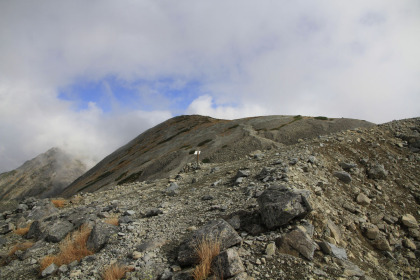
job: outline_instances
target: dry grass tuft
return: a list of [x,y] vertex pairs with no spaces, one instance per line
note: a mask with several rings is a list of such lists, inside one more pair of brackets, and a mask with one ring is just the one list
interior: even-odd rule
[[33,246],[35,244],[32,242],[26,242],[22,243],[19,243],[13,246],[10,250],[8,254],[9,256],[13,256],[15,253],[15,252],[19,250],[24,251]]
[[63,199],[54,199],[50,201],[54,204],[54,206],[58,208],[62,208],[68,204],[68,201]]
[[26,227],[20,228],[13,230],[14,233],[22,236],[26,234],[28,232],[31,225],[31,224],[27,225]]
[[119,226],[119,219],[116,217],[112,217],[105,219],[105,221],[104,222],[108,224],[114,225],[115,226]]
[[211,271],[211,264],[213,260],[220,252],[220,243],[217,239],[213,240],[209,238],[203,238],[203,239],[199,241],[195,249],[196,254],[200,261],[198,265],[194,268],[193,276],[195,280],[201,280],[206,279],[210,275]]
[[80,229],[70,234],[61,242],[60,246],[60,250],[59,254],[47,256],[42,259],[40,263],[40,271],[42,271],[51,264],[54,263],[58,266],[65,264],[69,264],[75,260],[79,261],[86,256],[94,254],[95,253],[87,249],[86,244],[91,231],[91,229],[84,224]]
[[127,266],[123,266],[116,264],[114,264],[110,266],[102,273],[102,276],[103,280],[115,280],[123,278],[126,272],[130,271],[130,270]]

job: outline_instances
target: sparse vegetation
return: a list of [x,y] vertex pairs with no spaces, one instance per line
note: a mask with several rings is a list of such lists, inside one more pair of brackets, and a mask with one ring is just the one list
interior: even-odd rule
[[321,120],[328,120],[328,118],[324,116],[316,116],[318,117],[314,117],[314,119]]
[[202,280],[207,279],[211,272],[211,264],[213,260],[220,252],[220,243],[218,239],[214,240],[207,237],[203,237],[198,243],[195,248],[195,252],[199,260],[199,264],[194,268],[193,276],[195,280]]
[[105,280],[116,280],[120,279],[124,277],[126,272],[129,272],[130,270],[127,266],[123,266],[115,263],[105,269],[105,270],[102,274],[102,279]]
[[240,125],[238,124],[236,124],[228,128],[228,130],[236,128]]
[[134,182],[138,180],[141,175],[142,175],[143,171],[139,171],[139,172],[134,173],[130,175],[126,178],[118,182],[117,185],[122,185],[122,184]]
[[26,227],[18,228],[13,231],[14,233],[22,236],[26,234],[29,230],[31,224],[27,225]]
[[125,177],[128,172],[129,171],[126,171],[124,172],[115,179],[115,181],[119,181],[120,180],[124,177]]
[[50,201],[54,204],[54,206],[58,208],[62,208],[66,206],[68,203],[68,201],[64,199],[54,199]]
[[195,152],[195,150],[190,150],[189,154],[194,154]]
[[111,225],[118,226],[119,226],[119,221],[118,217],[112,217],[105,219],[105,221],[104,222]]
[[210,163],[210,159],[209,158],[205,158],[201,161],[204,163]]
[[9,256],[13,256],[14,255],[16,251],[24,251],[28,249],[34,245],[34,243],[32,242],[22,242],[24,243],[19,243],[13,246],[10,250],[8,254]]
[[229,146],[227,145],[223,145],[222,148],[227,148]]
[[60,244],[60,252],[56,255],[50,255],[43,258],[40,262],[40,271],[42,271],[46,268],[51,264],[54,263],[58,266],[65,264],[69,264],[75,260],[80,261],[82,258],[93,254],[93,252],[87,249],[86,245],[88,237],[89,237],[91,230],[88,226],[82,225],[80,229],[68,235]]
[[203,141],[198,144],[197,146],[200,147],[206,144],[207,144],[207,143],[212,141],[212,139],[207,139]]
[[297,115],[293,117],[294,119],[294,121],[301,120],[303,117],[301,115]]

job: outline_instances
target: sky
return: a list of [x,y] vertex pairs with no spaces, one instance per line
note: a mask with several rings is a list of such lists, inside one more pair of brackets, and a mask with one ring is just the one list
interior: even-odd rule
[[356,118],[382,124],[392,120],[420,116],[420,0],[370,0],[337,1],[309,0],[282,1],[216,0],[208,1],[186,0],[174,1],[164,0],[38,1],[0,0],[0,172],[11,170],[52,147],[60,147],[79,156],[91,166],[150,127],[177,115],[198,114],[227,119],[264,115],[299,115]]

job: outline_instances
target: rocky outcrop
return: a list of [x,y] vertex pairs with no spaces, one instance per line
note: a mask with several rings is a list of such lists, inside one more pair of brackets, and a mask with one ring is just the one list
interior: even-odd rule
[[[217,279],[219,273],[226,279],[374,279],[414,279],[418,277],[420,241],[418,203],[420,158],[404,140],[395,135],[420,126],[420,119],[410,119],[364,129],[344,131],[315,138],[301,139],[297,144],[260,149],[232,161],[203,163],[197,168],[192,157],[189,167],[169,177],[119,185],[117,181],[108,190],[80,194],[69,199],[64,207],[57,208],[47,199],[28,199],[20,202],[11,210],[0,213],[0,279],[34,279],[44,276],[48,279],[101,279],[101,274],[112,263],[128,265],[127,279],[191,279],[196,266],[195,246],[202,236],[216,242],[218,235],[223,236],[221,253],[215,257],[213,271],[218,271],[208,279]],[[58,267],[53,265],[40,272],[40,265],[44,257],[58,254],[64,242],[47,242],[47,235],[53,234],[54,225],[68,225],[73,224],[72,234],[83,224],[93,230],[87,238],[93,254]],[[382,165],[387,174],[383,179],[369,177],[368,170],[376,164]],[[346,171],[351,177],[351,182],[347,184],[334,176],[334,171]],[[172,195],[165,191],[175,182],[180,191]],[[269,131],[259,130],[259,134],[271,135]],[[287,214],[287,209],[295,211],[293,215]],[[26,236],[18,235],[28,230]],[[267,213],[270,218],[262,219]]]
[[265,226],[269,229],[274,229],[287,224],[293,219],[304,216],[309,213],[312,209],[311,205],[309,201],[310,191],[304,190],[290,189],[283,185],[278,186],[276,185],[269,188],[258,197],[258,203],[259,203],[262,220]]

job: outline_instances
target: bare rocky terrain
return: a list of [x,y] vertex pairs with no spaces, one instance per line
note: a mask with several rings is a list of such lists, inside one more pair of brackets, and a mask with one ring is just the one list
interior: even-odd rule
[[108,156],[65,189],[62,195],[67,197],[81,192],[92,192],[109,188],[114,186],[132,182],[163,178],[176,175],[191,159],[191,155],[196,150],[201,150],[201,159],[205,162],[220,163],[236,160],[255,150],[277,147],[297,143],[298,139],[311,138],[343,130],[359,127],[371,127],[373,123],[352,119],[330,119],[323,117],[279,116],[268,116],[231,120],[216,119],[197,115],[191,116],[179,116],[168,120],[148,130]]
[[[262,124],[258,131],[259,119],[254,119],[252,125],[229,123],[223,131],[241,136],[221,145],[228,145],[223,152],[205,152],[210,145],[200,145],[206,163],[195,166],[195,156],[188,153],[199,145],[192,145],[180,154],[186,157],[174,171],[162,171],[163,178],[149,178],[123,182],[113,179],[104,187],[97,190],[86,188],[80,193],[70,194],[66,206],[57,209],[48,199],[26,198],[15,210],[3,212],[0,216],[0,242],[1,256],[0,279],[101,279],[104,269],[113,262],[128,266],[132,270],[126,273],[126,279],[190,279],[197,260],[194,249],[197,241],[204,237],[217,238],[222,250],[213,265],[213,279],[419,279],[420,234],[419,230],[420,174],[420,118],[401,120],[379,125],[362,122],[361,128],[354,127],[330,130],[339,120],[287,117],[282,124]],[[92,229],[87,244],[94,254],[61,266],[51,265],[41,272],[40,263],[45,256],[59,253],[59,245],[67,234],[75,230],[84,223]],[[82,177],[79,182],[113,162],[116,152]],[[183,133],[172,131],[163,122],[166,135],[154,141],[158,143],[173,136],[167,143],[174,140]],[[9,253],[13,246],[29,241],[34,242],[32,247]],[[22,236],[12,230],[29,226],[29,232]],[[208,119],[200,124],[210,126],[213,122],[227,123],[219,120]],[[106,222],[111,216],[119,220],[117,227]],[[178,151],[182,142],[175,142],[174,152]],[[115,167],[114,174],[102,177],[121,176]],[[289,133],[278,133],[281,128],[290,129]],[[220,140],[213,132],[213,144]],[[147,149],[148,144],[143,147],[140,140],[138,149]],[[305,125],[317,128],[310,131]],[[304,120],[302,129],[297,124]],[[123,146],[118,152],[127,151]]]
[[30,196],[42,198],[57,196],[73,181],[87,171],[86,165],[74,156],[58,148],[53,148],[33,159],[26,162],[21,166],[14,170],[0,174],[0,211],[16,208],[18,201]]

